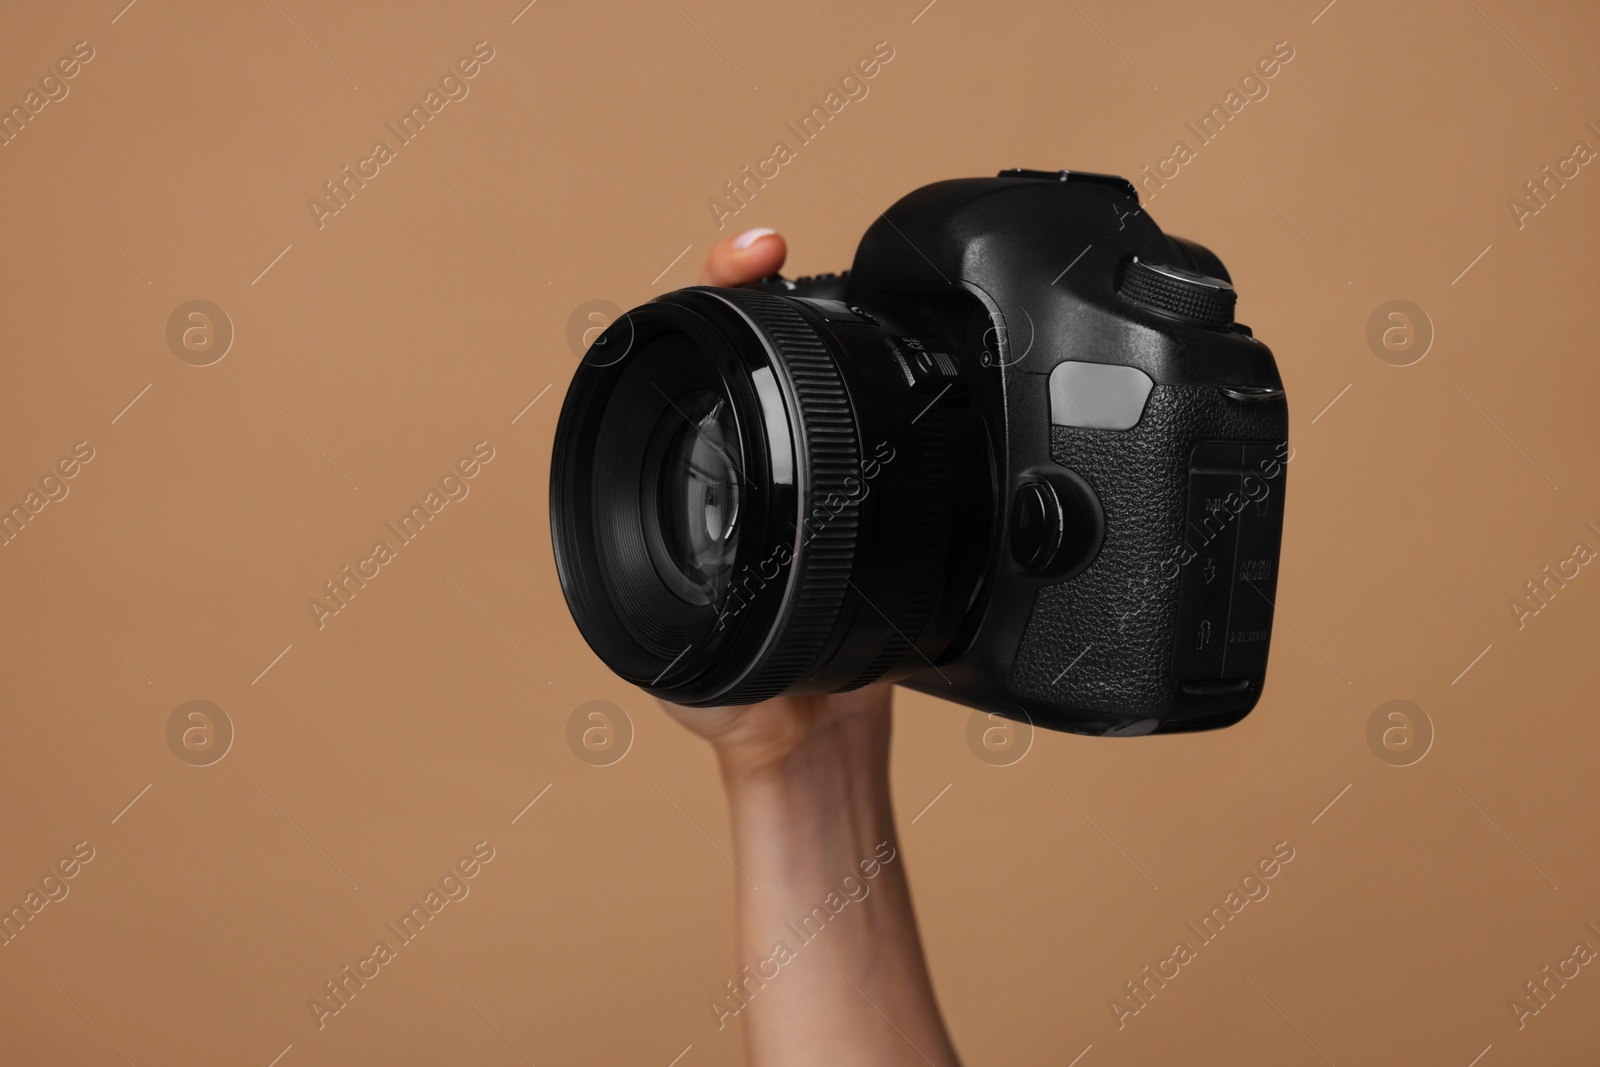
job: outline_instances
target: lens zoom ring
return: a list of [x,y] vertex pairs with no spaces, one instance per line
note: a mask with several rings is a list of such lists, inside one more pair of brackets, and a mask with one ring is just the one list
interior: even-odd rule
[[833,357],[812,327],[786,299],[750,290],[725,290],[725,294],[757,322],[778,353],[794,390],[808,492],[803,502],[798,551],[794,554],[794,598],[787,619],[783,621],[779,646],[748,680],[725,699],[728,704],[747,704],[777,696],[802,679],[818,663],[847,598],[860,523],[858,499],[862,450],[848,394]]

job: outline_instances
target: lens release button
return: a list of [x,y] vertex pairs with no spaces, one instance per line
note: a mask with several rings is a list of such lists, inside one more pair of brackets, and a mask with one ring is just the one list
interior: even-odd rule
[[1054,558],[1060,546],[1063,532],[1063,519],[1061,503],[1054,490],[1047,482],[1031,482],[1018,489],[1013,508],[1011,530],[1011,545],[1013,556],[1020,565],[1029,570],[1040,570]]

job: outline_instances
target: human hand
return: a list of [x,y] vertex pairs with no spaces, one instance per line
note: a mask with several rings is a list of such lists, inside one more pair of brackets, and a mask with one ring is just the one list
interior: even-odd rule
[[[663,707],[678,721],[713,744],[726,779],[742,779],[781,769],[795,757],[830,752],[829,759],[844,757],[844,762],[887,767],[891,687],[881,684],[848,693],[822,696],[780,697],[744,707],[687,708],[662,701]],[[771,230],[756,228],[717,243],[708,255],[701,274],[701,284],[729,287],[747,284],[778,271],[787,256],[784,238]]]
[[[689,708],[662,702],[669,714],[714,745],[728,798],[737,871],[739,956],[758,961],[773,951],[773,937],[792,937],[783,924],[833,896],[843,874],[855,878],[875,856],[872,900],[829,922],[842,928],[823,945],[807,949],[806,969],[763,986],[748,1013],[743,999],[709,1002],[720,1031],[731,1016],[742,1018],[749,1063],[802,1065],[847,1063],[955,1065],[958,1061],[939,1012],[922,951],[895,827],[889,781],[891,687],[881,684],[843,694],[780,697],[743,707]],[[713,246],[700,280],[714,286],[742,286],[778,271],[787,253],[783,238],[770,230],[751,230]]]

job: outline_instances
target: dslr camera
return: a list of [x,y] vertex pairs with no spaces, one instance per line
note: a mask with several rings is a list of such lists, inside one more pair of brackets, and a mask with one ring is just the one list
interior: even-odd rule
[[1271,350],[1234,318],[1236,295],[1221,260],[1201,245],[1162,233],[1126,179],[1083,172],[1010,170],[991,178],[939,181],[908,194],[870,225],[847,273],[672,291],[617,318],[587,350],[566,395],[553,444],[550,508],[555,563],[567,602],[585,641],[617,675],[668,701],[691,706],[741,705],[789,694],[826,694],[890,682],[1038,726],[1096,735],[1131,735],[1225,727],[1245,717],[1262,694],[1272,628],[1288,459],[1286,398]]

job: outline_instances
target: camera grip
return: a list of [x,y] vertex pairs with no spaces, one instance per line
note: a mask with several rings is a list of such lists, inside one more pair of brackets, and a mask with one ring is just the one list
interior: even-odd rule
[[[1184,573],[1190,564],[1212,567],[1199,544],[1206,534],[1197,528],[1192,491],[1207,475],[1193,476],[1200,442],[1229,442],[1241,475],[1255,473],[1249,502],[1256,526],[1270,525],[1270,564],[1234,589],[1237,597],[1261,596],[1268,632],[1270,627],[1287,458],[1287,406],[1281,395],[1271,400],[1238,399],[1211,385],[1156,385],[1137,424],[1128,430],[1099,430],[1055,425],[1050,428],[1052,460],[1084,478],[1100,500],[1105,516],[1104,542],[1092,564],[1068,580],[1040,588],[1017,649],[1007,686],[1020,700],[1081,709],[1093,715],[1082,727],[1093,732],[1147,729],[1175,714],[1183,684],[1174,665],[1198,654],[1178,643],[1196,637],[1205,655],[1207,642],[1239,640],[1225,622],[1215,634],[1209,621],[1190,634],[1191,614],[1180,595],[1186,582],[1203,583],[1209,576]],[[1238,581],[1237,562],[1231,553],[1224,561],[1225,581]],[[1248,711],[1260,691],[1258,676],[1239,715]],[[1264,671],[1266,633],[1255,638]]]

